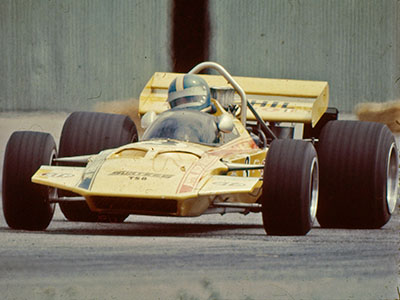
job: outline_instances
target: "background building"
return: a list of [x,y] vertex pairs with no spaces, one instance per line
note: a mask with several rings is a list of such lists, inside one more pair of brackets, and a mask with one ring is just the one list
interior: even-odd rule
[[[400,2],[396,0],[287,0],[209,0],[196,7],[193,3],[200,1],[165,0],[122,0],[118,1],[98,0],[73,1],[51,0],[1,0],[0,5],[0,111],[25,110],[66,110],[91,109],[96,102],[136,98],[147,81],[155,71],[174,71],[207,59],[221,63],[234,75],[279,78],[322,80],[330,82],[331,104],[346,112],[351,112],[357,103],[368,101],[382,102],[400,98]],[[194,51],[196,43],[201,51]],[[184,58],[186,65],[179,64]]]

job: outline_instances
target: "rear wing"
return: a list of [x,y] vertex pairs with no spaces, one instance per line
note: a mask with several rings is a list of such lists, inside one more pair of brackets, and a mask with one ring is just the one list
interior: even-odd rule
[[[277,122],[288,122],[309,123],[314,127],[326,110],[328,106],[329,96],[329,86],[327,82],[323,81],[311,81],[261,78],[247,77],[233,77],[242,88],[247,95],[247,99],[264,121]],[[169,109],[169,105],[166,100],[168,95],[168,88],[173,79],[181,73],[156,72],[147,83],[140,96],[139,101],[139,113],[142,115],[149,111],[153,111],[158,114]],[[232,87],[223,76],[217,75],[213,75],[197,74],[205,79],[210,87]],[[250,120],[255,120],[255,116],[247,109],[247,118]],[[233,100],[237,104],[241,103],[239,95],[236,93]]]

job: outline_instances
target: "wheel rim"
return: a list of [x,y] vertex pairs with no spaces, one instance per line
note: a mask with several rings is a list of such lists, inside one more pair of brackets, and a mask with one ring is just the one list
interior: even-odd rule
[[311,166],[310,179],[310,208],[309,206],[310,211],[310,215],[312,223],[314,223],[316,216],[318,203],[319,185],[319,179],[318,162],[316,157],[315,157],[312,162]]
[[398,182],[399,178],[398,167],[398,161],[396,148],[394,143],[392,143],[388,156],[387,173],[386,199],[389,213],[391,214],[394,212],[396,205],[398,193]]

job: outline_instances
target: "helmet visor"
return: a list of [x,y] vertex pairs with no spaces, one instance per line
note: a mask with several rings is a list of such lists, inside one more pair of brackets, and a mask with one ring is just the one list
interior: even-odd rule
[[204,96],[186,96],[188,97],[183,97],[170,101],[170,104],[171,108],[179,106],[183,108],[183,107],[198,106],[202,106],[206,101],[206,97]]
[[173,108],[177,106],[185,107],[196,106],[200,106],[206,103],[207,97],[207,91],[205,88],[201,87],[194,87],[190,88],[187,88],[181,91],[177,91],[175,92],[169,93],[168,97],[168,101],[170,104],[171,108]]

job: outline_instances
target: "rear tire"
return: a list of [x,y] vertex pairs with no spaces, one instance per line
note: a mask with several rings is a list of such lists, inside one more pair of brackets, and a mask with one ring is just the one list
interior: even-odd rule
[[320,198],[317,216],[319,222],[322,227],[333,228],[380,228],[389,221],[390,217],[396,206],[398,185],[398,153],[395,140],[393,135],[386,125],[370,122],[348,121],[331,121],[323,128],[317,148],[320,162]]
[[12,229],[43,230],[47,228],[53,217],[55,205],[49,203],[49,195],[56,190],[45,186],[36,184],[31,182],[31,178],[41,165],[51,165],[53,158],[56,157],[56,145],[51,135],[46,133],[26,131],[19,131],[12,134],[7,144],[4,159],[2,192],[3,210],[6,222]]
[[[67,119],[64,124],[60,141],[59,156],[62,157],[96,154],[103,150],[115,148],[138,140],[138,135],[136,127],[134,123],[128,116],[94,112],[73,112]],[[71,221],[90,222],[123,222],[129,215],[125,215],[103,214],[91,211],[85,202],[69,202],[65,203],[60,203],[61,210],[66,218]],[[59,191],[59,196],[74,196],[73,192]]]
[[268,235],[306,235],[312,227],[315,218],[318,199],[318,161],[316,151],[311,143],[303,141],[286,139],[284,140],[274,140],[271,145],[267,153],[264,174],[263,189],[261,199],[263,220],[264,228]]

